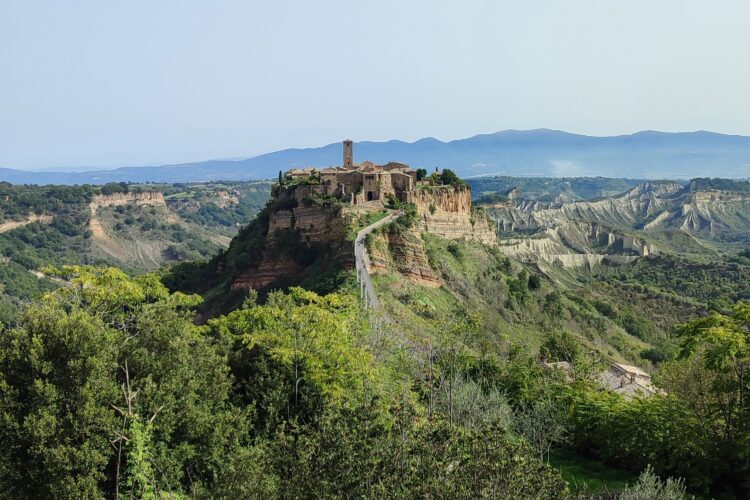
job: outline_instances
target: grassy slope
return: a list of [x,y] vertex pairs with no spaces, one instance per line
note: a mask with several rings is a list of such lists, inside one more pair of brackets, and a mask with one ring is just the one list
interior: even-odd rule
[[629,484],[633,484],[638,480],[638,476],[631,471],[610,467],[605,465],[598,461],[578,455],[574,452],[566,450],[557,450],[550,455],[550,464],[561,471],[563,477],[571,489],[573,493],[587,497],[591,495],[605,495],[621,491]]
[[[522,271],[534,272],[520,264],[509,260],[493,248],[470,242],[452,242],[429,235],[422,234],[431,264],[441,277],[443,284],[440,288],[425,287],[412,282],[393,270],[374,278],[388,326],[399,341],[394,343],[412,354],[399,357],[393,356],[391,363],[400,362],[399,370],[414,372],[421,361],[415,361],[436,346],[454,345],[478,356],[491,353],[507,361],[517,353],[537,353],[549,332],[563,330],[573,333],[583,351],[595,351],[601,361],[624,361],[648,367],[648,362],[639,357],[640,352],[652,346],[631,335],[614,319],[600,312],[595,305],[606,300],[606,294],[573,292],[554,294],[556,285],[543,281],[541,287],[531,291],[523,298],[513,291],[513,283]],[[627,483],[636,480],[631,472],[608,467],[597,461],[565,451],[559,451],[551,457],[551,465],[561,470],[573,493],[585,495],[621,491]],[[457,331],[453,328],[458,318],[476,314],[481,318],[479,331],[475,333]],[[559,305],[547,299],[551,295],[559,295]],[[611,305],[614,310],[625,311],[615,300]]]
[[506,356],[511,350],[521,349],[536,352],[549,333],[563,330],[572,333],[585,351],[594,351],[604,360],[623,361],[639,364],[641,352],[652,346],[631,335],[616,321],[600,312],[592,301],[577,293],[559,293],[553,284],[543,280],[540,289],[514,291],[519,275],[525,268],[519,263],[510,261],[497,250],[483,245],[467,242],[451,242],[429,235],[423,235],[430,263],[441,277],[443,284],[440,288],[423,287],[394,272],[374,278],[385,312],[409,340],[423,347],[445,335],[446,327],[455,321],[458,315],[469,313],[476,314],[481,318],[481,328],[476,338],[462,339],[469,348],[477,350],[491,350]]

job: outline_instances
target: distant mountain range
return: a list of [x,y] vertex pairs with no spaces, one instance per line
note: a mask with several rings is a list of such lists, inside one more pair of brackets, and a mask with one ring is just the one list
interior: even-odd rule
[[[448,167],[464,177],[489,175],[538,176],[597,176],[654,179],[686,179],[697,177],[750,178],[750,137],[704,132],[671,133],[644,131],[630,135],[595,137],[545,129],[524,131],[510,130],[446,142],[429,137],[411,143],[395,140],[384,142],[360,142],[355,144],[355,161],[370,160],[377,163],[396,161],[429,169]],[[167,166],[133,167],[83,172],[35,172],[0,168],[0,180],[18,184],[101,184],[109,182],[186,182],[210,180],[246,180],[275,178],[279,170],[307,166],[322,167],[341,164],[342,148],[340,142],[316,148],[288,149],[241,160],[216,160]]]

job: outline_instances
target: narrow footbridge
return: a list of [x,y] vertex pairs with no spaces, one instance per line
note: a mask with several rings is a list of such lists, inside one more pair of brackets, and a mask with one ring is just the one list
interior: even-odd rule
[[370,265],[370,261],[368,253],[364,243],[366,236],[375,230],[399,218],[404,213],[401,211],[394,211],[382,219],[359,231],[354,242],[355,265],[357,280],[360,290],[360,295],[366,307],[378,310],[380,305],[370,276],[368,270]]

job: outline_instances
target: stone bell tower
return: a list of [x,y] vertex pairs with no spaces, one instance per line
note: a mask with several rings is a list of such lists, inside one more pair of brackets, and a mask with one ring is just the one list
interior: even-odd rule
[[343,167],[349,167],[353,166],[353,142],[348,139],[343,141]]

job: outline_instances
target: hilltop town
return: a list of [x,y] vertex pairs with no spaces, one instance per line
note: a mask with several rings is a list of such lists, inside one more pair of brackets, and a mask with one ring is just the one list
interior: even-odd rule
[[369,161],[354,163],[353,141],[346,139],[343,143],[343,165],[319,169],[312,167],[289,170],[280,181],[297,182],[323,186],[323,193],[354,205],[362,205],[370,203],[376,206],[397,201],[404,203],[414,203],[413,192],[420,187],[442,184],[440,177],[442,173],[427,177],[424,169],[415,170],[403,163],[389,162],[383,165],[377,165]]

